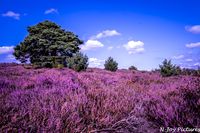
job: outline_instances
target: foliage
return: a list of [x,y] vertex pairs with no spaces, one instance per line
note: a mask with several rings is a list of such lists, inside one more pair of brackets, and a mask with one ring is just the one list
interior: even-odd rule
[[162,65],[159,65],[160,69],[160,72],[163,77],[165,77],[177,75],[179,74],[181,69],[179,68],[181,67],[176,66],[171,63],[171,60],[168,61],[166,58],[162,63]]
[[144,132],[156,133],[160,132],[160,127],[169,127],[173,128],[180,127],[200,127],[200,98],[200,77],[195,76],[181,75],[176,77],[162,78],[159,73],[149,72],[142,73],[138,71],[131,73],[122,69],[114,73],[96,68],[89,71],[78,73],[69,69],[44,68],[40,69],[25,69],[24,66],[15,64],[0,64],[0,112],[0,132],[73,132],[101,132],[146,133]]
[[76,53],[74,56],[66,59],[67,65],[67,67],[79,72],[79,71],[86,70],[88,66],[88,57],[87,56],[82,54],[83,53]]
[[129,67],[129,70],[137,70],[137,67],[136,67],[132,65],[132,66]]
[[118,68],[118,63],[111,57],[109,57],[105,62],[104,66],[106,70],[112,71],[116,71]]
[[174,66],[175,68],[175,75],[180,75],[182,73],[182,69],[178,66]]
[[199,67],[196,71],[195,69],[183,68],[181,72],[182,75],[189,75],[196,76],[200,76],[200,71]]
[[63,29],[58,25],[50,21],[43,21],[45,22],[41,22],[34,26],[28,27],[28,29],[29,35],[18,45],[14,48],[14,57],[22,63],[26,63],[28,61],[33,64],[43,67],[55,67],[59,64],[66,65],[64,61],[65,61],[66,58],[71,57],[72,57],[73,53],[75,53],[79,51],[79,45],[83,44],[83,41],[80,40],[77,35],[69,31],[66,31]]

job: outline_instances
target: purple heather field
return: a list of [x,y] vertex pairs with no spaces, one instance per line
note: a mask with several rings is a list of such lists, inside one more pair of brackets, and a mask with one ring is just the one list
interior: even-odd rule
[[68,68],[59,69],[55,68],[51,69],[45,68],[37,69],[17,64],[6,64],[0,64],[0,132],[24,132],[29,133],[42,132],[55,133],[59,132],[68,133],[155,133],[160,132],[160,127],[182,127],[195,128],[200,127],[200,77],[179,75],[180,76],[163,77],[157,72],[152,72],[128,70],[119,70],[112,72],[101,69],[93,68],[89,68],[84,72],[76,72]]

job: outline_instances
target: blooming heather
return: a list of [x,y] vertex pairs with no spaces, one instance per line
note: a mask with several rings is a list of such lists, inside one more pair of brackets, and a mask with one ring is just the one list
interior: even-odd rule
[[138,132],[148,132],[150,133],[159,132],[160,127],[187,127],[191,128],[200,127],[200,78],[196,76],[176,76],[164,78],[155,72],[146,72],[123,70],[118,70],[114,72],[93,68],[88,69],[84,72],[76,72],[67,68],[59,69],[49,69],[45,68],[39,69],[35,69],[31,68],[27,69],[22,65],[10,64],[0,64],[0,132],[61,132],[78,133],[82,132],[86,133],[103,132],[123,132],[127,133]]

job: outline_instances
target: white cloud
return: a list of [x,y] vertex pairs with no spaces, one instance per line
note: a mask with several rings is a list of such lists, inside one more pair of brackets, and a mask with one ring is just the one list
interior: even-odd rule
[[193,59],[186,59],[185,61],[189,62],[193,61]]
[[196,42],[198,43],[194,43],[186,44],[186,47],[191,48],[200,47],[200,42]]
[[131,40],[133,41],[129,41],[127,44],[123,45],[126,50],[127,50],[129,54],[141,53],[144,52],[144,43],[141,41],[135,41]]
[[[106,30],[102,32],[97,34],[97,35],[90,37],[90,39],[86,41],[85,45],[83,45],[81,46],[81,50],[89,50],[97,48],[104,47],[104,43],[103,45],[98,39],[107,37],[112,36],[120,35],[120,33],[115,30]],[[113,47],[111,46],[106,49],[110,50],[114,48]]]
[[120,33],[115,30],[104,30],[106,31],[102,31],[102,32],[97,34],[96,36],[92,36],[91,39],[101,39],[102,38],[114,36],[121,35]]
[[102,68],[105,61],[106,60],[102,60],[95,58],[89,58],[89,67],[97,67]]
[[0,54],[3,54],[12,53],[13,51],[14,46],[1,46],[0,49]]
[[193,65],[195,66],[200,66],[200,63],[198,62]]
[[16,63],[20,63],[20,62],[16,60],[14,56],[12,54],[8,54],[5,58],[4,62],[8,62],[8,63],[12,62]]
[[6,59],[9,60],[15,60],[15,58],[12,54],[8,54],[10,55],[7,55]]
[[200,32],[200,25],[196,25],[192,26],[186,26],[185,29],[189,32],[196,34],[199,34]]
[[111,50],[113,49],[113,46],[110,46],[106,49]]
[[89,40],[85,43],[86,44],[81,46],[81,50],[85,50],[83,51],[88,50],[89,50],[102,47],[104,46],[100,41],[96,40]]
[[47,10],[43,13],[45,14],[58,13],[57,9],[51,8]]
[[177,55],[179,56],[174,56],[171,58],[176,59],[178,59],[176,60],[184,58],[184,55]]
[[20,19],[20,14],[18,13],[16,13],[12,11],[9,11],[1,15],[4,17],[10,17],[15,19],[18,20]]

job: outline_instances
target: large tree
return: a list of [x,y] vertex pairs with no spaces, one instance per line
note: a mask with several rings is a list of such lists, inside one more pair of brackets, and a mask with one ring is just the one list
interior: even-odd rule
[[46,21],[42,22],[37,24],[38,25],[28,27],[27,29],[29,34],[28,35],[21,43],[14,48],[14,55],[16,59],[23,63],[26,63],[29,59],[30,63],[39,65],[43,66],[54,65],[58,62],[61,64],[65,63],[66,58],[71,57],[80,50],[79,45],[83,44],[83,41],[79,39],[77,35],[76,36],[73,32],[67,31],[66,31],[60,27],[60,26],[50,21]]

